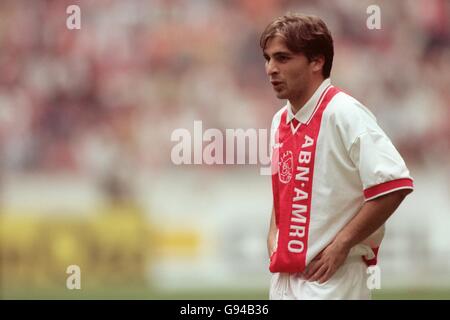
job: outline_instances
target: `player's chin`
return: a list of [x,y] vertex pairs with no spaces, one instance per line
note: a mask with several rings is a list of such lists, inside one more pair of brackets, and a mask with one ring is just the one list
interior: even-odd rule
[[286,90],[276,90],[275,93],[277,98],[280,99],[287,99],[287,95],[288,97]]

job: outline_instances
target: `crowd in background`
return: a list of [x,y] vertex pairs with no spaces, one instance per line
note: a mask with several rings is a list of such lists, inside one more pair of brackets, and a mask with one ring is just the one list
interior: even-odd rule
[[[311,13],[321,16],[331,29],[335,44],[335,56],[332,74],[332,82],[368,106],[409,163],[420,166],[432,161],[448,162],[450,158],[450,2],[443,0],[397,1],[379,1],[381,16],[381,30],[369,30],[366,26],[368,1],[347,1],[209,0],[65,1],[6,1],[0,2],[0,172],[64,172],[97,175],[106,170],[113,170],[116,163],[145,171],[170,169],[171,132],[178,127],[192,129],[193,120],[202,120],[207,128],[268,128],[273,114],[284,104],[276,100],[264,71],[264,61],[259,44],[259,34],[272,19],[288,11]],[[81,8],[81,30],[66,29],[66,7],[75,3]]]

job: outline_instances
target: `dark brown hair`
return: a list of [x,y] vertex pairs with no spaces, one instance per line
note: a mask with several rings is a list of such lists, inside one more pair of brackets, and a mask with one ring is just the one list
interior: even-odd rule
[[325,23],[318,16],[287,13],[287,14],[277,18],[267,26],[260,38],[260,47],[264,50],[268,40],[275,36],[279,36],[285,39],[286,45],[289,50],[295,53],[302,53],[311,61],[318,56],[323,55],[325,61],[322,71],[322,75],[326,78],[329,78],[332,66],[334,52],[332,36]]

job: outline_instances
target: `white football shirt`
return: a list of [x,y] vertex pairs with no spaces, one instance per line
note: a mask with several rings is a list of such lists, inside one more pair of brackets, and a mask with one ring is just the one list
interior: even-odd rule
[[[312,183],[310,214],[307,234],[308,238],[307,244],[306,265],[331,242],[340,230],[358,213],[364,202],[401,189],[413,189],[413,181],[403,159],[383,130],[378,125],[375,117],[369,110],[354,98],[341,91],[332,98],[323,112],[316,144]],[[294,118],[302,124],[307,125],[314,115],[327,91],[333,88],[329,79],[325,79],[307,103],[294,116],[289,102],[274,115],[271,128],[271,152],[280,145],[275,139],[282,118],[290,125],[293,135],[297,129],[291,124]],[[374,263],[379,246],[384,235],[384,224],[380,229],[350,251],[349,256],[360,255]]]

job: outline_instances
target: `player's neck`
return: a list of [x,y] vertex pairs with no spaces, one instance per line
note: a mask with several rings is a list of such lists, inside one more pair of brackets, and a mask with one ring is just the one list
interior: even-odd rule
[[323,83],[324,79],[320,78],[319,78],[313,81],[312,80],[310,85],[305,92],[305,93],[293,99],[289,99],[289,101],[291,105],[293,114],[295,114],[305,105],[322,83]]

